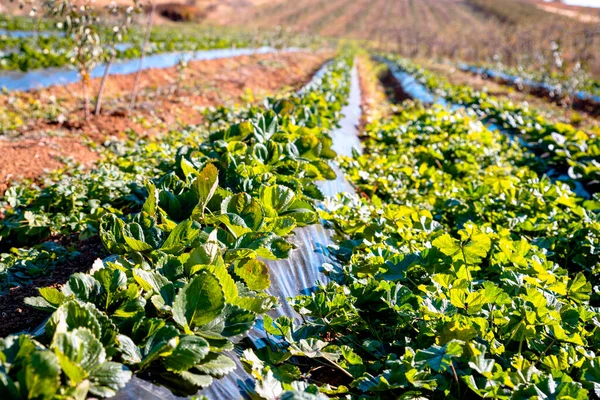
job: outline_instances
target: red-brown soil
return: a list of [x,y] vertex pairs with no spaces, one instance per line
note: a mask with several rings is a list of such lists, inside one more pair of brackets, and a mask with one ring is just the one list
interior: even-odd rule
[[385,93],[385,89],[379,79],[381,72],[377,68],[374,63],[365,57],[359,57],[357,63],[361,92],[361,107],[362,111],[361,120],[361,130],[372,121],[377,120],[390,113],[389,106]]
[[98,236],[82,241],[77,241],[76,237],[72,238],[62,238],[55,240],[63,246],[69,246],[69,242],[81,254],[57,268],[51,274],[36,279],[32,284],[13,288],[5,295],[0,296],[0,337],[5,337],[10,334],[25,331],[32,331],[49,316],[47,312],[38,311],[24,304],[24,298],[29,297],[34,297],[39,295],[37,288],[48,287],[59,287],[66,283],[73,273],[87,271],[97,258],[105,256],[103,247]]

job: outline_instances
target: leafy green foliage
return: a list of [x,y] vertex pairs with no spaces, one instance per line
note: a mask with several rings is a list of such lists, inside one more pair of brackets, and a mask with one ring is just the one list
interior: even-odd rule
[[[596,388],[595,375],[599,292],[597,273],[598,215],[594,201],[586,201],[575,194],[566,183],[554,182],[526,166],[535,166],[535,156],[499,132],[491,132],[473,117],[460,110],[432,109],[406,104],[397,116],[366,126],[365,155],[341,158],[341,166],[361,196],[343,194],[325,201],[325,210],[320,214],[335,231],[335,245],[330,248],[339,264],[325,267],[332,281],[312,293],[294,298],[294,309],[304,317],[300,327],[290,318],[264,319],[265,328],[274,338],[269,347],[246,354],[245,363],[261,383],[259,396],[268,399],[272,391],[282,393],[300,384],[317,384],[322,394],[363,398],[532,398],[588,398]],[[278,372],[284,368],[300,367],[291,378]]]
[[[83,398],[87,396],[110,397],[129,380],[132,373],[167,387],[177,394],[188,396],[235,369],[235,363],[224,353],[233,350],[232,338],[245,334],[254,326],[257,317],[276,306],[277,300],[266,292],[270,285],[269,269],[263,259],[284,259],[294,247],[288,239],[294,228],[318,222],[315,201],[322,196],[313,190],[315,181],[335,176],[326,162],[336,156],[331,149],[331,138],[317,124],[332,128],[348,90],[349,60],[340,59],[331,66],[321,85],[289,101],[285,110],[275,101],[260,112],[252,108],[243,120],[211,134],[209,140],[190,136],[187,146],[172,150],[168,145],[183,143],[175,141],[158,148],[156,143],[149,144],[159,159],[159,153],[168,154],[166,161],[134,171],[147,179],[132,211],[107,205],[92,217],[105,247],[113,256],[112,262],[96,262],[90,273],[75,273],[62,288],[41,288],[38,297],[25,299],[27,304],[51,313],[43,334],[36,338],[26,335],[8,337],[0,355],[0,368],[4,373],[0,388],[12,398]],[[20,363],[13,362],[13,343],[21,340],[38,353]],[[33,378],[22,384],[23,369]],[[141,185],[139,175],[134,186]]]
[[[3,339],[0,345],[2,352],[2,382],[0,390],[8,398],[36,398],[51,399],[55,398],[66,399],[70,398],[83,399],[90,395],[106,397],[114,396],[119,389],[124,387],[131,377],[131,371],[122,364],[106,360],[112,347],[102,344],[100,333],[77,323],[67,324],[63,317],[47,346],[27,335],[13,336]],[[68,383],[62,385],[61,380]]]
[[[115,225],[124,214],[139,212],[145,204],[153,210],[152,202],[146,202],[151,190],[158,206],[177,224],[191,216],[197,190],[191,184],[206,164],[213,164],[220,172],[219,188],[207,206],[211,212],[204,219],[218,218],[238,240],[247,226],[261,221],[250,222],[249,218],[259,218],[267,209],[259,214],[256,198],[243,214],[230,208],[227,212],[217,209],[222,201],[236,193],[236,198],[257,194],[261,186],[281,185],[295,191],[294,203],[278,218],[270,217],[262,227],[254,226],[248,228],[276,234],[266,238],[246,237],[246,242],[270,240],[275,248],[269,250],[269,258],[284,255],[290,248],[277,237],[288,235],[295,226],[317,222],[311,200],[323,198],[313,184],[316,179],[333,177],[331,168],[325,162],[336,155],[331,149],[331,138],[321,133],[334,127],[348,86],[341,81],[341,69],[337,70],[320,85],[302,95],[281,99],[268,99],[263,106],[231,111],[220,116],[219,130],[213,133],[210,141],[206,141],[208,134],[202,127],[175,132],[144,140],[136,136],[123,145],[105,150],[96,168],[86,172],[75,166],[50,174],[42,187],[32,186],[27,182],[10,187],[0,204],[4,217],[0,224],[0,251],[5,251],[0,267],[9,270],[15,265],[15,276],[7,275],[3,289],[26,282],[28,270],[33,276],[49,272],[56,263],[64,262],[71,253],[55,258],[48,264],[44,258],[37,258],[31,247],[52,236],[77,236],[82,240],[99,235],[101,221]],[[128,227],[127,240],[135,245],[140,230],[135,225]],[[244,223],[228,215],[213,214],[240,214]],[[169,234],[172,227],[166,226],[162,234]],[[28,259],[27,269],[18,267]]]
[[517,105],[507,101],[501,101],[486,93],[477,91],[467,86],[452,85],[442,78],[421,68],[408,60],[392,57],[399,67],[413,75],[430,89],[451,102],[466,106],[482,118],[492,121],[522,139],[528,148],[539,156],[533,167],[539,172],[551,174],[558,179],[570,181],[581,185],[592,194],[598,192],[599,188],[597,183],[600,178],[600,167],[596,161],[600,155],[600,138],[596,133],[583,131],[571,125],[546,119],[543,115],[524,105]]

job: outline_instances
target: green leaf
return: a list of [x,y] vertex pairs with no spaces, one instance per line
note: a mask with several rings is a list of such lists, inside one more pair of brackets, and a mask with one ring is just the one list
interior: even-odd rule
[[569,298],[577,303],[584,303],[589,301],[592,289],[592,285],[588,282],[587,282],[583,273],[579,272],[572,281],[568,284],[567,295]]
[[451,364],[453,358],[461,356],[463,351],[461,343],[456,341],[452,341],[441,347],[434,345],[425,350],[418,350],[415,356],[415,365],[420,368],[428,366],[437,372],[445,372]]
[[288,216],[276,218],[271,229],[271,231],[280,236],[285,236],[291,233],[296,226],[296,220],[291,217]]
[[123,271],[117,270],[111,270],[107,268],[102,268],[94,273],[94,277],[98,282],[102,288],[102,292],[100,297],[94,299],[94,303],[104,310],[108,309],[112,305],[113,301],[121,298],[126,294],[121,290],[126,288],[127,280],[127,276]]
[[15,381],[9,377],[7,373],[0,371],[0,395],[2,398],[13,399],[17,399],[21,397],[19,393],[19,389]]
[[76,386],[87,378],[88,374],[104,362],[106,358],[106,353],[101,343],[92,333],[88,328],[78,328],[70,332],[61,332],[56,334],[52,343],[52,347],[55,351],[60,361],[61,367],[63,371],[71,380]]
[[172,372],[183,372],[200,363],[206,356],[209,352],[209,345],[207,341],[200,337],[187,335],[180,338],[179,343],[170,355],[163,359],[163,364],[165,365],[166,369]]
[[90,389],[90,393],[102,397],[114,397],[120,389],[124,388],[131,378],[132,374],[131,371],[121,364],[114,362],[106,362],[96,369],[90,374],[89,379],[91,384]]
[[218,186],[219,179],[218,178],[218,169],[212,164],[207,164],[198,175],[192,186],[193,189],[199,199],[199,203],[194,210],[193,215],[204,215],[204,209],[213,196]]
[[76,273],[70,276],[68,283],[62,290],[63,294],[68,297],[73,296],[82,301],[89,301],[94,299],[101,294],[102,289],[100,283],[91,276],[83,273]]
[[240,193],[229,197],[222,202],[221,207],[221,212],[224,214],[234,214],[239,216],[244,222],[244,226],[254,231],[258,231],[263,224],[264,218],[264,213],[259,202],[246,193]]
[[156,217],[156,214],[158,199],[156,188],[153,183],[149,181],[146,185],[148,192],[148,196],[145,201],[142,207],[142,211],[152,217]]
[[202,271],[196,276],[177,293],[173,307],[173,316],[175,321],[181,326],[188,329],[204,325],[212,321],[220,315],[225,305],[224,293],[218,280],[213,274],[206,271]]
[[202,362],[194,367],[203,374],[209,375],[220,378],[232,372],[236,369],[236,365],[234,361],[230,358],[223,354],[209,353]]
[[201,375],[192,373],[186,371],[179,374],[185,381],[191,384],[199,389],[207,387],[211,385],[213,381],[212,377],[205,375]]
[[161,357],[165,357],[172,353],[172,351],[177,347],[179,332],[173,325],[166,325],[154,332],[147,341],[143,352],[144,356],[139,368],[142,370],[149,366],[153,361]]
[[70,301],[65,303],[54,312],[46,323],[46,334],[51,337],[57,332],[61,333],[78,328],[88,328],[96,338],[100,338],[102,331],[102,327],[97,314],[91,310],[92,304],[81,304],[75,301]]
[[269,271],[267,266],[264,262],[254,259],[249,260],[245,260],[238,262],[234,269],[235,274],[242,278],[250,290],[257,291],[266,290],[270,285],[270,280]]
[[274,296],[262,297],[255,297],[241,296],[233,300],[230,304],[236,305],[243,309],[251,311],[255,313],[261,314],[273,309],[278,305],[277,300]]
[[56,288],[46,287],[48,288],[39,288],[38,290],[41,296],[49,303],[56,308],[62,304],[66,300],[66,296]]
[[204,269],[210,272],[215,275],[219,281],[225,297],[226,303],[232,303],[238,296],[238,288],[236,283],[227,270],[227,269],[223,264],[222,266],[208,265],[202,269]]
[[223,330],[221,334],[226,337],[230,337],[243,334],[249,331],[254,324],[256,317],[254,312],[236,306],[228,305],[226,311],[226,316]]
[[275,378],[272,370],[267,367],[260,378],[256,382],[255,390],[257,394],[266,399],[278,399],[283,393],[283,388],[281,383]]
[[474,360],[469,362],[469,365],[472,369],[489,378],[491,376],[495,362],[493,359],[486,359],[483,354],[482,354],[475,357]]
[[131,365],[135,365],[140,363],[142,359],[141,351],[133,341],[132,339],[125,335],[118,335],[117,338],[118,344],[118,348],[122,358],[125,363]]
[[45,398],[51,398],[57,391],[60,384],[60,367],[58,358],[53,352],[45,350],[33,352],[24,367],[24,378],[25,386],[24,390],[28,399]]
[[479,312],[484,305],[488,304],[489,301],[488,298],[483,290],[478,292],[470,293],[463,289],[450,289],[449,293],[449,297],[451,302],[455,307],[467,310],[468,312],[473,314]]
[[593,390],[596,396],[600,396],[600,358],[597,357],[593,359],[586,362],[583,367],[583,376],[585,380],[582,383],[585,388]]
[[131,223],[126,225],[123,229],[123,238],[130,250],[141,252],[149,251],[155,249],[150,242],[150,238],[146,238],[144,230],[140,224],[136,222]]
[[461,248],[459,244],[459,241],[453,238],[447,233],[435,239],[432,243],[432,245],[440,250],[441,252],[450,257],[454,257],[458,253],[460,252]]
[[470,237],[470,242],[465,245],[463,249],[467,264],[478,264],[481,260],[481,259],[486,257],[489,250],[490,250],[491,244],[490,238],[486,234],[480,233],[482,234],[477,234]]
[[293,218],[299,226],[304,226],[316,223],[318,219],[312,203],[302,200],[294,200],[290,205],[284,214],[289,217]]
[[218,256],[220,255],[220,247],[218,243],[210,241],[197,248],[191,253],[189,258],[186,263],[186,267],[190,267],[196,265],[209,265],[217,263]]
[[435,239],[432,244],[446,255],[453,258],[453,260],[461,260],[470,265],[478,264],[487,254],[491,246],[490,238],[484,233],[477,233],[474,228],[470,231],[465,230],[460,231],[463,241],[459,241],[453,238],[449,234],[445,234]]
[[44,311],[51,312],[57,309],[63,302],[67,300],[67,296],[55,288],[39,288],[38,290],[41,296],[42,297],[28,297],[24,299],[25,304],[29,305],[37,309]]
[[144,291],[151,292],[160,293],[162,288],[171,283],[168,279],[157,272],[143,270],[139,268],[134,268],[132,271],[135,281],[142,287]]
[[284,212],[293,202],[295,195],[294,191],[282,185],[277,185],[275,186],[263,186],[260,190],[260,201],[266,206],[268,210],[271,210],[269,216],[276,217],[278,213]]
[[180,167],[182,171],[185,178],[188,179],[192,174],[192,176],[197,175],[197,172],[193,164],[183,157],[182,157],[180,161]]
[[200,232],[200,230],[194,227],[194,222],[191,220],[185,220],[177,225],[170,233],[166,240],[162,245],[160,249],[163,252],[170,254],[177,254],[181,252],[190,245],[193,240],[197,237]]

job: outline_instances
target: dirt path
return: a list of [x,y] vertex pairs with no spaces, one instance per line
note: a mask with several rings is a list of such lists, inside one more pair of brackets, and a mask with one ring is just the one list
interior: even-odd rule
[[600,23],[600,17],[594,15],[586,14],[575,9],[568,8],[562,7],[556,7],[552,5],[538,4],[537,7],[542,10],[551,13],[561,15],[578,20],[585,23]]
[[[109,137],[123,135],[124,131],[131,130],[140,135],[151,135],[188,124],[199,124],[202,120],[201,110],[207,106],[240,104],[252,100],[259,102],[270,94],[297,88],[309,80],[313,73],[330,55],[325,53],[283,53],[190,63],[186,76],[181,80],[175,68],[143,71],[140,82],[139,107],[131,112],[126,110],[134,76],[124,75],[111,77],[107,84],[105,110],[100,116],[94,116],[87,122],[83,121],[79,85],[69,85],[13,95],[24,97],[19,104],[27,104],[35,99],[61,98],[61,105],[64,109],[66,121],[59,123],[40,118],[27,121],[21,129],[21,137],[0,140],[0,192],[4,191],[12,180],[38,177],[45,171],[59,168],[64,165],[62,158],[70,158],[85,165],[93,163],[99,156],[85,144],[85,138],[101,145]],[[9,98],[3,97],[0,101],[0,107],[11,107]],[[15,110],[21,119],[28,114],[28,110]],[[99,80],[94,80],[91,85],[94,91],[99,84]]]
[[380,68],[366,56],[359,57],[357,65],[359,74],[360,85],[362,97],[361,107],[362,111],[361,117],[360,132],[364,131],[365,126],[372,122],[388,117],[391,113],[390,104],[387,99],[385,92],[385,88],[380,80],[383,74],[384,70]]

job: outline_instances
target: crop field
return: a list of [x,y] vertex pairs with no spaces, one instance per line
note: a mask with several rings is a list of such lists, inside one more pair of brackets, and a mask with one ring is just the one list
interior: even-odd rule
[[600,399],[600,8],[538,0],[276,0],[170,2],[30,0],[0,2],[0,400],[183,399],[321,400],[328,399]]
[[[535,1],[519,0],[360,0],[356,1],[287,0],[257,7],[255,12],[240,13],[236,17],[238,22],[254,26],[267,27],[276,25],[301,32],[318,33],[325,36],[350,37],[368,41],[383,49],[396,51],[406,56],[445,57],[472,62],[501,61],[510,66],[525,65],[536,70],[549,67],[553,62],[553,43],[561,45],[559,51],[565,63],[586,62],[589,71],[599,77],[600,71],[600,40],[598,30],[598,21],[583,23],[575,18],[543,11]],[[593,9],[585,9],[584,15],[600,15]]]

